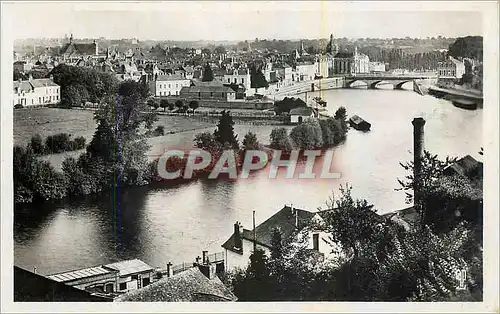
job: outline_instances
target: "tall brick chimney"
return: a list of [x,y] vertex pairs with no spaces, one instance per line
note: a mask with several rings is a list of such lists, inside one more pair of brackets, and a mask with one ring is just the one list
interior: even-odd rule
[[238,250],[242,250],[242,241],[240,231],[240,225],[238,221],[234,224],[234,248]]
[[413,145],[414,157],[414,205],[417,211],[421,212],[421,186],[422,180],[421,176],[422,166],[422,162],[424,146],[424,129],[425,121],[422,117],[418,117],[413,119],[412,123],[414,127],[413,133],[414,147]]

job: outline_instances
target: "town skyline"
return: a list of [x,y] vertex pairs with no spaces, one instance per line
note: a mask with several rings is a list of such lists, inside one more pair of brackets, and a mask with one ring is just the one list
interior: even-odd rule
[[[177,2],[152,4],[135,10],[133,4],[127,2],[107,8],[104,3],[92,4],[92,10],[80,3],[18,3],[8,6],[11,25],[21,13],[24,17],[22,25],[13,24],[12,39],[61,38],[72,33],[75,38],[95,38],[118,39],[135,38],[139,40],[204,41],[240,41],[258,39],[295,40],[309,38],[313,39],[328,38],[332,32],[336,38],[397,38],[458,37],[482,35],[482,18],[480,12],[468,11],[403,11],[380,11],[342,12],[330,3],[314,2],[272,3],[267,8],[259,8],[249,3],[231,3],[230,7],[225,4],[208,2],[197,3],[191,2],[183,3],[181,8]],[[40,17],[39,10],[44,10],[45,14]]]

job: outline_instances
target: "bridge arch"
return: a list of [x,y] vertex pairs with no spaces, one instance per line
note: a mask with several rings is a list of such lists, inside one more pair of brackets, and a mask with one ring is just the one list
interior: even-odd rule
[[368,87],[369,85],[368,83],[362,80],[352,80],[348,82],[347,81],[346,85],[348,88],[363,87]]
[[404,80],[406,81],[402,81],[396,84],[395,85],[395,89],[402,89],[404,84],[410,82],[414,80]]

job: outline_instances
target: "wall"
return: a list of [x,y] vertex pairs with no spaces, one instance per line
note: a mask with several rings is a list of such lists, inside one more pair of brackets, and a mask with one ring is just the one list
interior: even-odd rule
[[[243,248],[243,254],[239,254],[229,250],[225,249],[226,269],[231,270],[235,268],[245,268],[249,264],[250,260],[250,256],[253,251],[253,242],[242,238]],[[270,254],[269,249],[258,244],[257,247],[263,250],[267,253],[265,254]]]

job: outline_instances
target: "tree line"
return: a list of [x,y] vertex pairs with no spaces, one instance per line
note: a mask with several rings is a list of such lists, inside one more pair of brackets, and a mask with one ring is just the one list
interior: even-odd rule
[[[241,301],[481,301],[483,288],[482,263],[482,198],[479,188],[461,177],[444,175],[444,169],[456,159],[439,160],[436,156],[426,152],[423,161],[423,199],[418,217],[410,227],[405,227],[388,216],[378,216],[375,208],[363,199],[356,199],[351,195],[352,186],[341,186],[338,196],[334,195],[326,203],[326,207],[321,210],[323,219],[294,232],[291,237],[284,239],[280,229],[276,228],[272,231],[271,249],[267,253],[257,247],[252,253],[247,267],[232,270],[223,276],[224,281]],[[310,249],[307,244],[308,232],[320,230],[326,233],[331,255],[327,258],[321,253]],[[413,185],[413,163],[402,164],[409,173],[405,179],[400,181],[403,190],[408,193]]]

